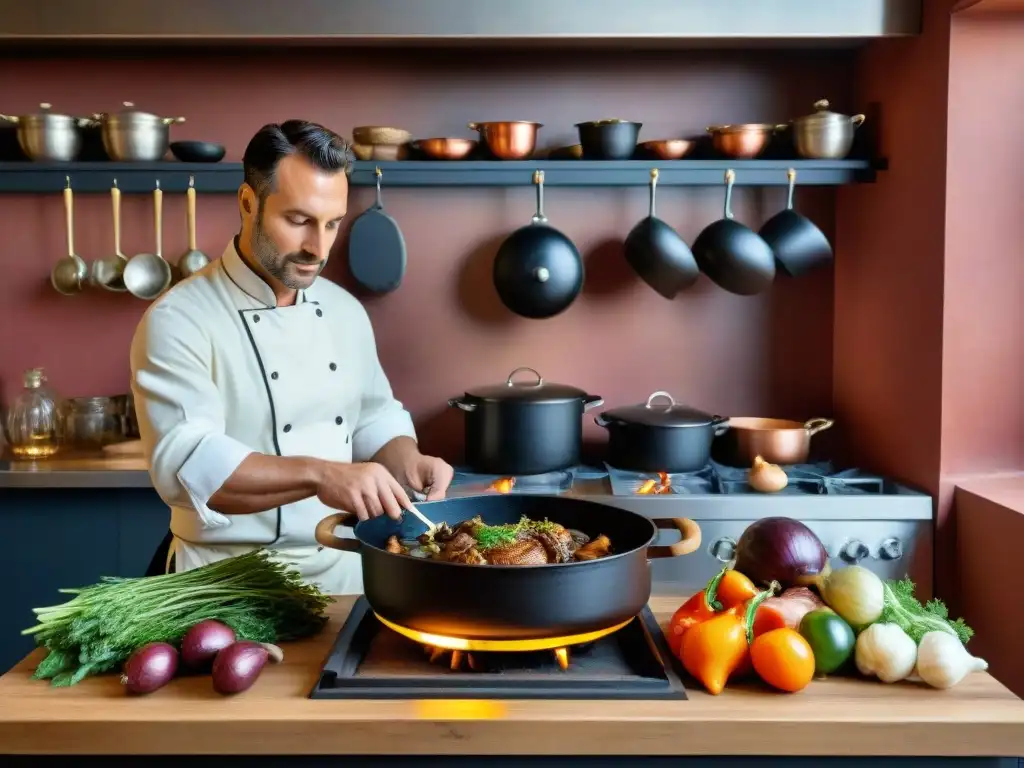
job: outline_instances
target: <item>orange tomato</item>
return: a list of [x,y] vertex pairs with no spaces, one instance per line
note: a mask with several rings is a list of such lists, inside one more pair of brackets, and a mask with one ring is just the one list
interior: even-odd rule
[[815,661],[811,645],[796,631],[788,627],[770,631],[755,638],[750,647],[750,658],[755,671],[762,680],[776,689],[788,692],[798,692],[810,683],[814,675]]

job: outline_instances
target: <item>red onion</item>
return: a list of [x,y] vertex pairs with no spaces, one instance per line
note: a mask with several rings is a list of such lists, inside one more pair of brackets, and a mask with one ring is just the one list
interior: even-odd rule
[[795,585],[815,585],[828,570],[828,555],[820,539],[803,523],[787,517],[768,517],[754,522],[745,529],[735,548],[735,569],[757,583],[766,584],[777,580],[783,588]]
[[191,671],[204,672],[210,669],[218,652],[234,643],[237,639],[234,630],[222,622],[210,619],[199,622],[186,632],[181,641],[181,660],[183,665]]
[[254,684],[270,655],[267,649],[260,643],[248,641],[239,641],[225,648],[218,653],[213,663],[212,672],[213,687],[218,692],[224,694],[238,693],[246,690]]
[[174,677],[178,667],[178,652],[172,645],[161,642],[154,642],[143,646],[135,651],[124,665],[121,681],[129,692],[137,694],[144,694],[153,692],[167,684]]

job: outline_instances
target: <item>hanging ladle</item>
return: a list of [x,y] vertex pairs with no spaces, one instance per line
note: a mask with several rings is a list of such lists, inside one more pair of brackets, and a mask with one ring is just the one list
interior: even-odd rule
[[123,279],[124,270],[128,260],[121,250],[120,208],[121,194],[115,178],[111,190],[114,237],[114,251],[113,255],[93,261],[91,272],[91,282],[109,291],[119,292],[127,291]]
[[72,295],[81,291],[89,275],[88,264],[75,253],[73,231],[74,227],[73,216],[73,195],[69,176],[67,176],[64,197],[66,220],[68,255],[58,260],[51,272],[51,283],[56,291],[64,295]]
[[183,280],[202,269],[209,263],[208,257],[202,252],[197,249],[196,234],[196,191],[194,187],[194,176],[190,176],[187,193],[187,208],[188,252],[182,256],[178,263],[178,270]]
[[152,300],[161,295],[171,283],[172,274],[170,264],[162,258],[162,192],[158,179],[154,193],[154,217],[156,241],[156,253],[140,253],[131,258],[125,268],[123,278],[128,291],[133,295],[141,299]]

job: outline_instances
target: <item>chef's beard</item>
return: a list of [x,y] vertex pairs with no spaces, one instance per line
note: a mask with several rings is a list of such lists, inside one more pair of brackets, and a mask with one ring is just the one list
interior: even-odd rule
[[[267,272],[289,289],[302,290],[310,287],[325,266],[326,260],[322,262],[317,256],[305,251],[300,251],[282,255],[263,227],[261,217],[258,217],[254,230],[252,246],[253,254]],[[293,264],[311,265],[320,263],[320,269],[312,276],[297,273],[291,268]]]

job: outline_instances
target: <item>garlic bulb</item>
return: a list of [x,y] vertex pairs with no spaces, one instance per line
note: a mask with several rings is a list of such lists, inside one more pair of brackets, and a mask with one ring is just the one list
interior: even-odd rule
[[788,485],[788,477],[783,469],[777,465],[767,462],[760,456],[756,456],[748,475],[748,483],[756,491],[767,493],[779,492]]
[[874,623],[858,635],[855,645],[855,662],[859,672],[867,676],[875,676],[883,682],[892,683],[905,679],[913,672],[917,658],[917,648],[914,642],[899,625],[892,623]]
[[956,635],[943,631],[930,631],[923,636],[918,648],[916,674],[926,683],[934,688],[947,689],[956,685],[972,672],[988,670],[987,662],[970,654]]

